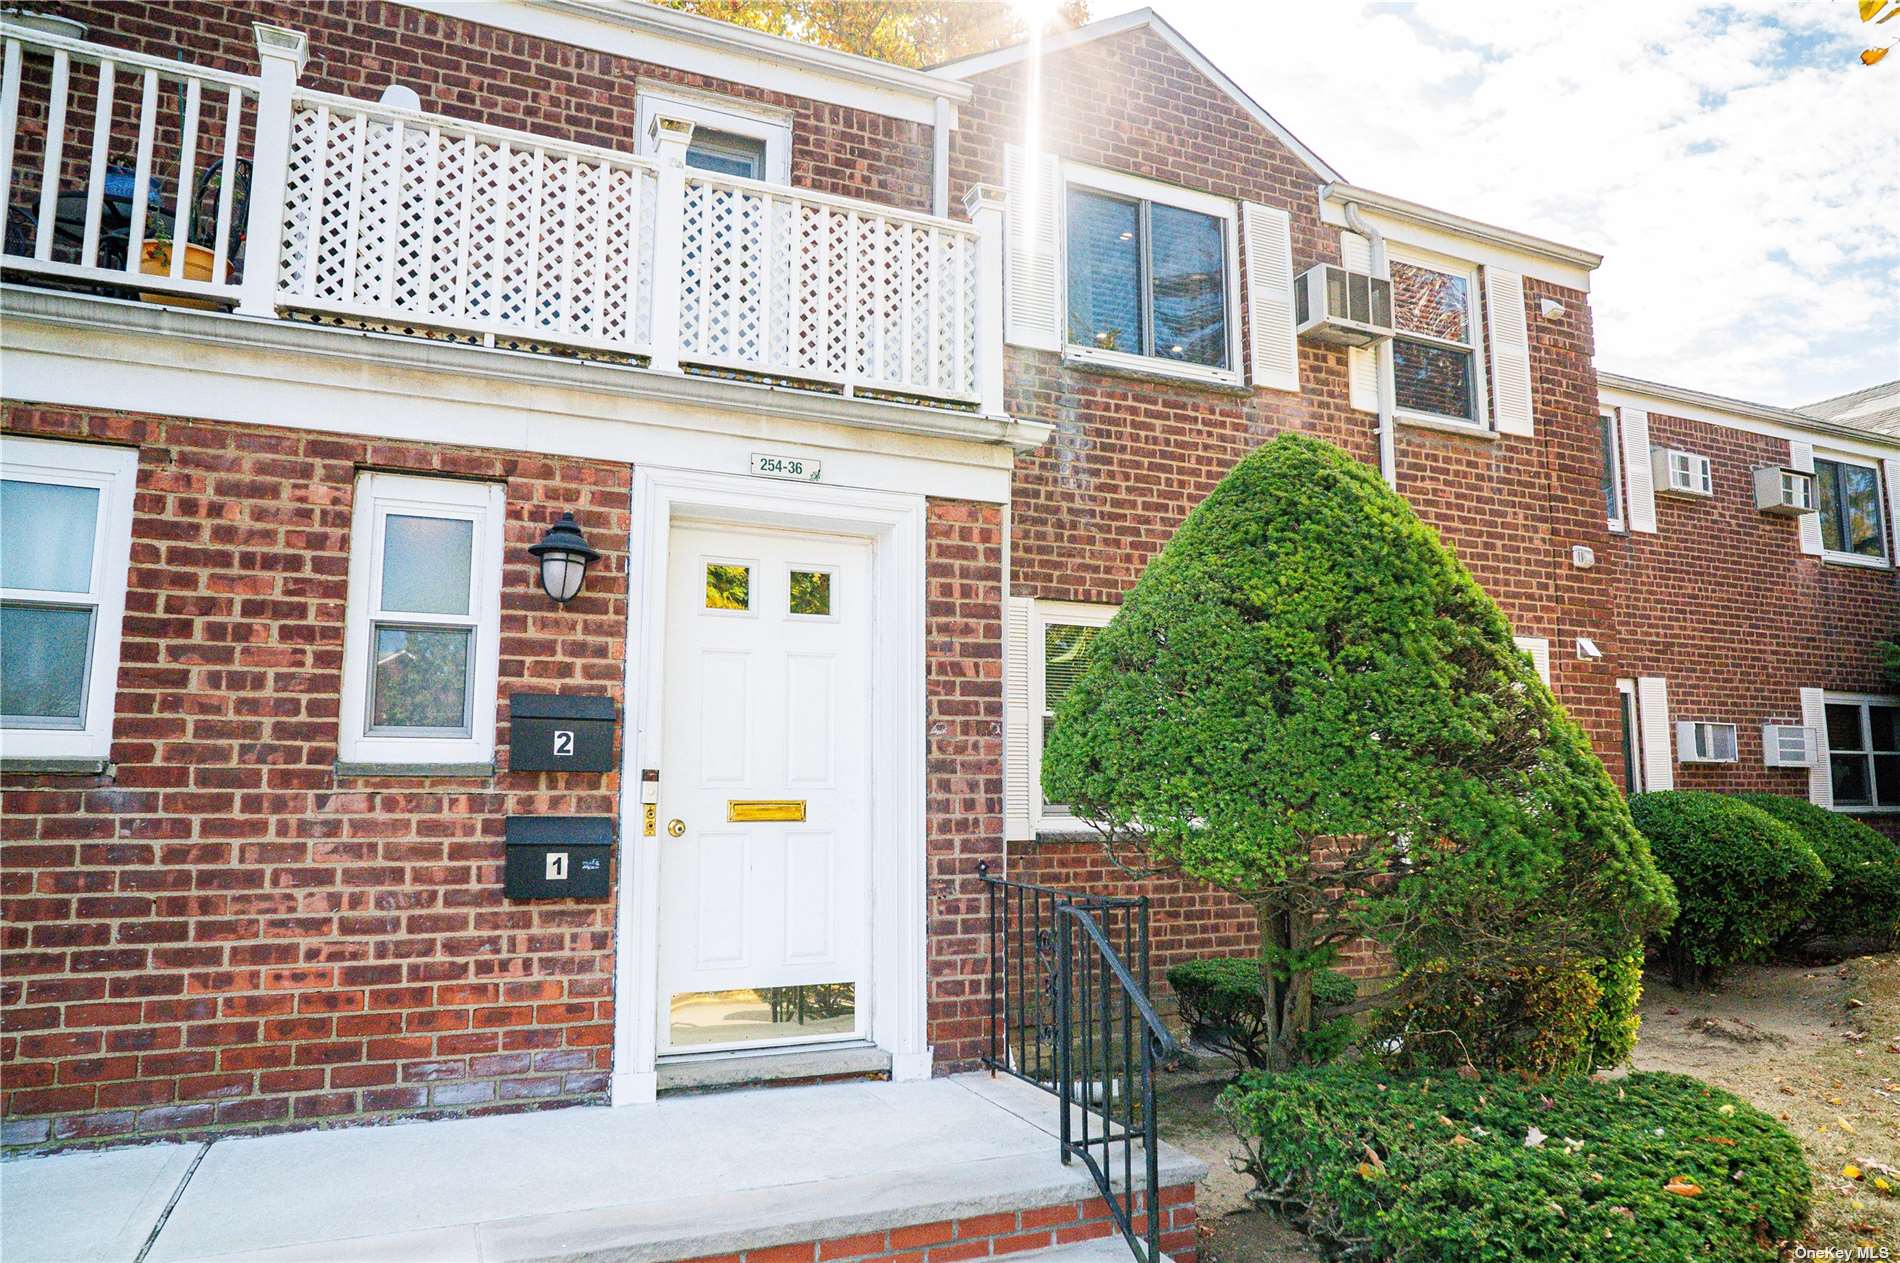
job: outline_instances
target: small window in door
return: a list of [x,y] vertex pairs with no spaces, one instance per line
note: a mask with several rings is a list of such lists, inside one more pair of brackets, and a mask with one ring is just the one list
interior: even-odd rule
[[829,571],[793,569],[790,573],[788,613],[796,616],[827,617],[832,613],[832,575]]
[[706,567],[705,608],[715,610],[745,611],[750,609],[750,566],[737,563],[709,562]]
[[711,129],[695,128],[685,158],[686,166],[715,173],[749,179],[764,179],[766,170],[766,145],[762,139]]

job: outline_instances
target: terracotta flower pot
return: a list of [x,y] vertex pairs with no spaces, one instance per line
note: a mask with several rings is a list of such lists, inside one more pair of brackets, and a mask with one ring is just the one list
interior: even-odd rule
[[[142,244],[140,270],[143,274],[169,276],[175,242],[147,239]],[[181,275],[187,280],[211,281],[215,259],[214,251],[209,247],[188,243],[184,246],[185,254]],[[140,291],[141,301],[214,310],[218,305],[213,299],[163,293]]]

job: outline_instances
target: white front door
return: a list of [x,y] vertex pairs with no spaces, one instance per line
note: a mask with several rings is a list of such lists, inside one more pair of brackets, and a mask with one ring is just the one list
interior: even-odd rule
[[660,851],[658,1049],[662,1054],[861,1038],[869,1031],[870,833],[871,553],[869,542],[764,529],[676,523],[670,543],[658,839]]

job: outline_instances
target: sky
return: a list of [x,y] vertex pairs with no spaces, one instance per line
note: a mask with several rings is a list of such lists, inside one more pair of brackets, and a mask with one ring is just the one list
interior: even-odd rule
[[[1354,184],[1606,255],[1591,284],[1599,369],[1773,405],[1797,406],[1900,376],[1900,49],[1874,68],[1859,64],[1859,49],[1900,37],[1900,21],[1862,27],[1853,0],[1754,0],[1718,5],[1682,0],[1597,0],[1587,4],[1437,0],[1413,5],[1332,0],[1149,0],[1153,7],[1304,143]],[[1094,0],[1094,18],[1144,6],[1137,0]]]

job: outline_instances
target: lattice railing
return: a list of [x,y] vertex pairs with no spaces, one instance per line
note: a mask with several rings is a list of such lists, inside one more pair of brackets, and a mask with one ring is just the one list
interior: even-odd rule
[[660,373],[707,369],[1002,412],[1001,201],[985,186],[971,190],[970,223],[687,168],[691,123],[656,117],[653,158],[298,88],[308,46],[298,31],[255,22],[259,73],[245,76],[144,56],[0,21],[0,190],[7,214],[6,275],[34,274],[38,283],[115,294],[138,292],[268,319],[286,311],[346,316],[378,327],[457,334],[495,342],[618,352]]
[[285,203],[280,302],[288,306],[538,341],[643,353],[648,346],[655,172],[652,162],[627,155],[317,94],[298,94],[292,115]]
[[763,183],[692,173],[685,180],[681,227],[680,360],[914,395],[975,399],[977,233],[964,225]]

